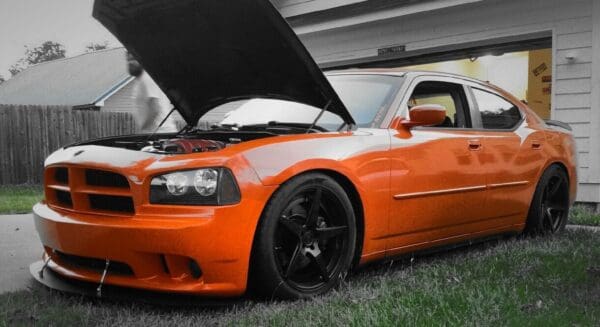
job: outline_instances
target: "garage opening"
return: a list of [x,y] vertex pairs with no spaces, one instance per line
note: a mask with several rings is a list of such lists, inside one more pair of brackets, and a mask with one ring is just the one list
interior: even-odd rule
[[533,39],[510,42],[503,40],[496,40],[496,44],[489,44],[494,40],[488,40],[486,45],[448,48],[438,48],[409,52],[398,52],[394,53],[388,49],[380,49],[383,55],[376,58],[371,58],[361,63],[354,63],[334,68],[344,68],[357,67],[366,68],[370,67],[391,68],[445,72],[458,74],[489,82],[505,89],[524,101],[543,119],[550,119],[551,113],[552,75],[552,37],[543,37]]
[[401,67],[407,69],[448,72],[476,78],[500,86],[520,99],[525,100],[534,111],[543,119],[549,119],[551,107],[552,57],[552,49],[546,48],[527,51],[523,51],[499,54],[490,54],[479,57],[475,56],[465,59],[437,62],[426,64],[407,66]]

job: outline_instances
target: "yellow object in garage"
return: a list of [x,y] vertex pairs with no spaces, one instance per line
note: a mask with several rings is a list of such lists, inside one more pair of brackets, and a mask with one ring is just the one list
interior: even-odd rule
[[550,119],[551,105],[552,73],[552,49],[529,50],[529,62],[527,98],[528,105],[542,118],[545,119]]

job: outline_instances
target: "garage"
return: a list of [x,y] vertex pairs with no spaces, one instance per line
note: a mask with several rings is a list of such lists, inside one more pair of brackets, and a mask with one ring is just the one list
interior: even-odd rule
[[600,204],[600,3],[592,0],[521,0],[438,0],[424,1],[352,0],[348,1],[330,0],[280,0],[274,2],[323,69],[330,70],[369,67],[403,68],[451,72],[489,81],[506,89],[525,101],[543,118],[564,121],[571,125],[578,145],[579,184],[577,201]]

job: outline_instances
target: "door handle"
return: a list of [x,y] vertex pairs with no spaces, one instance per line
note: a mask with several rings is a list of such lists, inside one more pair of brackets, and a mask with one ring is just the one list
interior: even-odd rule
[[469,150],[473,151],[477,151],[481,149],[482,147],[482,145],[480,141],[478,140],[469,140],[468,142],[468,146]]
[[540,141],[538,140],[532,140],[531,147],[536,150],[537,150],[541,149],[542,145]]

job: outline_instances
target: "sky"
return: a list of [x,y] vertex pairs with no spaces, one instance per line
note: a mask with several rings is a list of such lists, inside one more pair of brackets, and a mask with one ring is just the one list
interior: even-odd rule
[[108,41],[110,47],[117,47],[121,44],[98,22],[91,16],[93,0],[0,0],[0,73],[6,80],[12,76],[7,69],[25,55],[25,46],[34,47],[39,45],[46,41],[53,41],[61,43],[65,46],[67,58],[83,53],[87,44],[92,43],[101,43]]

